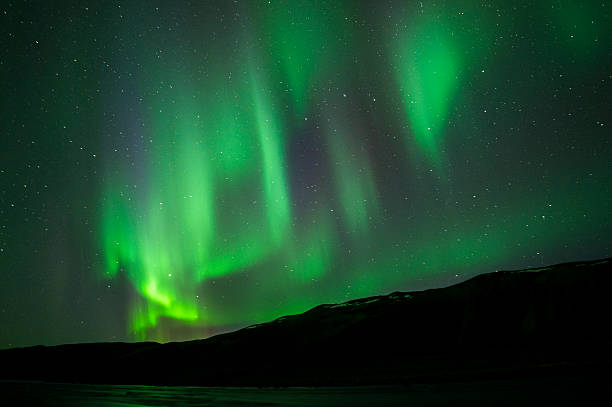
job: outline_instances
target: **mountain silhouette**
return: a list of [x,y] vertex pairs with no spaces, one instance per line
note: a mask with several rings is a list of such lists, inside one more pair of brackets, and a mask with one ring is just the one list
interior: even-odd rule
[[103,343],[29,347],[0,351],[0,379],[56,381],[82,383],[109,383],[175,385],[249,385],[263,386],[395,384],[429,381],[461,380],[532,375],[578,375],[605,371],[610,362],[608,319],[612,264],[609,259],[569,263],[531,269],[483,274],[449,287],[415,292],[399,292],[340,303],[320,305],[301,314],[287,316],[202,340],[161,344],[149,342],[133,343]]

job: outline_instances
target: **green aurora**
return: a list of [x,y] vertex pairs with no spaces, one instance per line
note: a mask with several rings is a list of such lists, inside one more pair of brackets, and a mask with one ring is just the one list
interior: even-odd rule
[[[313,306],[373,295],[447,285],[496,268],[519,268],[610,255],[611,221],[609,110],[611,47],[609,7],[600,2],[560,1],[529,2],[409,1],[371,2],[274,0],[259,2],[119,2],[111,7],[64,8],[61,14],[42,4],[39,18],[31,21],[9,6],[12,65],[3,94],[19,102],[4,103],[8,136],[0,171],[0,258],[8,275],[0,291],[7,300],[28,288],[30,302],[6,300],[2,310],[7,326],[17,327],[44,306],[50,316],[36,323],[31,337],[0,334],[1,344],[30,344],[32,336],[52,343],[98,340],[178,340],[198,338],[306,310]],[[37,280],[15,270],[43,270]],[[18,248],[10,244],[16,235],[28,241]]]
[[[512,209],[501,227],[480,208],[468,209],[472,221],[455,227],[454,234],[430,221],[416,226],[400,216],[395,227],[385,226],[376,180],[384,176],[373,172],[362,123],[346,119],[354,114],[349,107],[332,109],[312,104],[312,89],[324,88],[330,77],[351,75],[349,66],[334,63],[337,50],[360,46],[346,41],[341,31],[351,32],[341,17],[343,4],[322,3],[317,7],[281,2],[260,13],[254,12],[256,34],[232,33],[226,41],[241,41],[250,52],[240,49],[229,57],[222,52],[210,54],[205,61],[194,56],[179,56],[158,74],[165,74],[168,84],[163,101],[143,118],[144,131],[151,144],[143,155],[144,179],[108,179],[103,200],[102,238],[108,278],[125,273],[139,294],[133,302],[129,329],[138,339],[172,339],[160,324],[160,317],[174,319],[196,326],[243,324],[303,310],[322,301],[338,300],[337,290],[347,297],[373,295],[410,279],[421,279],[433,273],[460,273],[475,266],[494,265],[521,253],[509,243],[526,232],[524,225],[531,223],[537,232],[530,243],[539,247],[553,243],[557,234],[545,227],[547,208]],[[388,69],[395,72],[405,114],[400,120],[410,125],[403,135],[409,152],[418,154],[438,172],[448,167],[443,140],[450,135],[449,124],[465,81],[485,71],[473,67],[485,63],[493,23],[480,24],[481,42],[469,40],[474,21],[486,21],[487,14],[433,6],[409,12],[398,23],[399,31],[382,41],[392,45],[395,62]],[[296,202],[290,187],[292,164],[288,146],[307,124],[310,115],[318,116],[323,123],[315,129],[323,140],[319,147],[330,172],[314,202]],[[211,291],[209,281],[256,273],[258,282],[245,287],[236,304],[222,305],[202,293]],[[251,308],[245,298],[267,296],[272,289],[307,295],[292,295],[279,307],[264,301]],[[332,283],[339,268],[346,271],[346,284]],[[413,243],[398,245],[406,235],[419,236]],[[432,208],[434,218],[445,218],[442,208]],[[334,106],[341,106],[343,97],[336,92]],[[578,210],[580,202],[567,202],[568,207]],[[191,73],[206,70],[205,79]],[[145,80],[141,86],[155,88]],[[267,40],[251,42],[253,37]]]

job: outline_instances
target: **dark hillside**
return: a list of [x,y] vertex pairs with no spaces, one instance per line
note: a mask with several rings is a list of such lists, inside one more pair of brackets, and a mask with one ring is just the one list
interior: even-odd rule
[[401,383],[417,381],[437,381],[549,374],[554,375],[594,374],[608,365],[610,337],[606,329],[612,271],[610,259],[570,263],[535,269],[484,274],[450,287],[409,293],[400,292],[341,303],[320,305],[302,314],[289,316],[204,340],[166,344],[146,343],[129,344],[107,343],[25,348],[1,351],[2,367],[0,378],[7,379],[144,384],[240,385],[312,385]]

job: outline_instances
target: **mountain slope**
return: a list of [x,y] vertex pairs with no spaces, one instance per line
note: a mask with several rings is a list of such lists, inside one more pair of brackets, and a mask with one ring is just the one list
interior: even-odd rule
[[2,366],[1,379],[36,379],[62,381],[147,384],[248,385],[275,385],[397,383],[418,380],[443,380],[550,372],[567,374],[608,367],[610,337],[606,329],[612,266],[610,259],[588,262],[568,263],[537,269],[488,273],[446,288],[365,298],[340,304],[321,305],[302,314],[283,317],[271,322],[202,340],[177,343],[89,344],[26,348],[0,351]]

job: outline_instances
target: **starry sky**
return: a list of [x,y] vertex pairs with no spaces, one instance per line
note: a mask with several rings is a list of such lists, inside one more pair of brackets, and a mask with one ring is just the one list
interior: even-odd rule
[[97,341],[180,340],[200,338],[305,310],[316,305],[387,293],[445,286],[484,272],[611,256],[612,243],[611,205],[611,133],[612,35],[611,6],[605,1],[552,0],[524,1],[227,1],[7,1],[0,8],[0,273],[0,347]]

